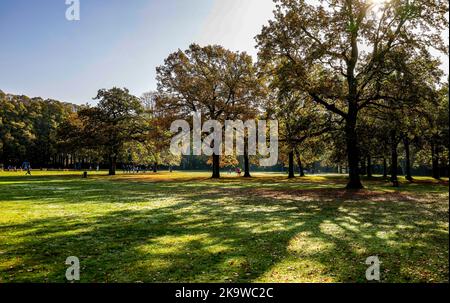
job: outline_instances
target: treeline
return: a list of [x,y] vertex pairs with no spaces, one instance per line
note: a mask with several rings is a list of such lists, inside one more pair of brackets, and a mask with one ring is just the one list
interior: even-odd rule
[[59,169],[84,169],[100,167],[109,167],[111,175],[115,173],[118,160],[122,166],[127,165],[149,167],[154,170],[160,165],[172,166],[180,164],[180,158],[172,155],[164,149],[158,136],[162,135],[153,131],[149,124],[151,120],[151,112],[148,107],[148,96],[144,94],[140,99],[129,94],[128,90],[114,88],[110,90],[99,90],[97,98],[99,102],[98,106],[76,105],[54,100],[7,94],[0,90],[0,167],[4,169],[11,167],[19,168],[23,162],[30,162],[34,169],[48,168]]
[[64,153],[59,144],[57,133],[58,127],[67,120],[69,116],[77,110],[77,106],[49,99],[45,100],[41,98],[30,98],[26,96],[11,95],[0,91],[0,164],[6,167],[10,165],[16,166],[26,160],[32,161],[38,167],[46,167],[50,165],[56,166],[63,163]]

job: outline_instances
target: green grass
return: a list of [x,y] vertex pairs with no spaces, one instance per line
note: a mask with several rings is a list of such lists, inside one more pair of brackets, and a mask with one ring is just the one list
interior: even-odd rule
[[22,173],[0,172],[0,282],[65,282],[66,260],[67,256],[78,256],[81,263],[81,282],[365,282],[366,257],[378,255],[381,261],[381,277],[383,282],[448,282],[449,264],[448,255],[449,251],[448,182],[434,182],[430,179],[422,178],[411,184],[403,181],[400,189],[396,190],[381,179],[365,180],[366,190],[359,193],[344,191],[345,178],[338,176],[324,176],[287,180],[285,176],[274,174],[260,174],[249,180],[232,177],[217,181],[208,179],[209,173],[166,173],[109,177],[97,172],[84,181],[80,173],[58,172],[33,172],[33,176],[27,177]]

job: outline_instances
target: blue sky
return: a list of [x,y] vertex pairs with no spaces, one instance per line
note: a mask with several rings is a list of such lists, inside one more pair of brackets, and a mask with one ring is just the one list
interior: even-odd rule
[[156,66],[161,65],[168,54],[180,48],[185,50],[193,41],[202,44],[219,43],[230,49],[246,51],[255,54],[253,37],[259,32],[262,26],[272,15],[273,5],[271,0],[80,0],[82,20],[69,22],[65,17],[67,6],[64,0],[0,0],[0,88],[5,92],[58,99],[64,101],[78,103],[90,102],[99,88],[108,88],[113,86],[126,87],[133,93],[137,95],[156,88],[155,75]]
[[[161,65],[168,54],[180,48],[185,50],[193,41],[202,45],[211,44],[220,44],[230,49],[244,51],[256,56],[254,36],[260,32],[262,25],[272,18],[272,11],[275,7],[271,0],[81,0],[81,20],[69,22],[65,17],[67,6],[64,0],[0,0],[0,89],[6,92],[54,99],[81,104],[91,102],[98,89],[116,86],[129,88],[132,93],[139,96],[146,91],[156,89],[155,72],[156,66]],[[448,70],[448,58],[444,58],[444,66]]]

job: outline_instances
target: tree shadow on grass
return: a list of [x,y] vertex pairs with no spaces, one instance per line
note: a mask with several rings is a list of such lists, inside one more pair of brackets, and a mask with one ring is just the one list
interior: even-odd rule
[[[65,282],[65,260],[69,256],[78,256],[81,262],[81,282],[240,282],[263,281],[294,282],[318,281],[365,282],[366,257],[378,255],[382,262],[382,280],[393,282],[448,281],[448,210],[444,203],[396,193],[374,192],[367,196],[342,191],[313,189],[296,191],[257,189],[249,187],[229,189],[228,185],[213,187],[207,182],[202,184],[165,183],[152,187],[152,192],[145,192],[149,184],[124,186],[121,195],[135,195],[140,199],[146,197],[156,203],[160,197],[174,197],[174,202],[156,206],[149,202],[147,207],[135,207],[132,203],[124,210],[107,209],[89,216],[75,211],[68,216],[58,216],[32,220],[23,224],[0,224],[0,233],[3,239],[0,243],[0,276],[3,282]],[[80,198],[79,204],[98,199],[97,194]],[[92,183],[92,189],[102,189],[102,184]],[[114,202],[114,198],[102,196],[105,201]],[[69,213],[72,201],[65,205]]]

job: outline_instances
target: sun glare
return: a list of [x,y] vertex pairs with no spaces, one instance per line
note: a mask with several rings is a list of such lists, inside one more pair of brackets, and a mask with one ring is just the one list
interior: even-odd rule
[[374,6],[379,7],[383,6],[383,5],[389,1],[390,0],[370,0],[370,1]]
[[371,10],[376,14],[377,18],[380,18],[382,13],[382,11],[385,6],[388,2],[390,0],[369,0],[369,3],[371,3]]

